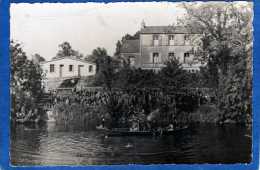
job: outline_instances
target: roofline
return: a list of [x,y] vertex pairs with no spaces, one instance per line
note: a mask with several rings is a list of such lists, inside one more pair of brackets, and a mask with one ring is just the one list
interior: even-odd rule
[[164,33],[166,32],[162,33],[160,32],[148,33],[144,33],[140,32],[140,34],[204,34],[202,33],[196,33],[184,32],[180,32],[168,33]]
[[89,61],[84,60],[75,58],[64,57],[60,57],[62,58],[53,59],[49,61],[45,61],[40,63],[40,64],[44,64],[49,62],[56,61],[64,59],[69,59],[79,61],[86,63],[89,63],[97,65],[96,64],[96,63]]
[[176,32],[172,33],[164,33],[166,32],[162,33],[159,32],[155,33],[157,32],[153,33],[144,33],[141,31],[147,27],[171,27],[175,28],[178,27],[182,27],[186,28],[186,26],[180,26],[166,25],[153,25],[151,26],[147,26],[142,29],[140,29],[140,34],[203,34],[203,32],[199,32],[197,33],[186,31],[188,32],[178,32],[174,33]]
[[121,54],[142,54],[139,52],[121,52]]

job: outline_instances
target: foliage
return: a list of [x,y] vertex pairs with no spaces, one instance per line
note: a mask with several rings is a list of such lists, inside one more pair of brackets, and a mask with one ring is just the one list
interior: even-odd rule
[[88,60],[96,63],[96,72],[99,73],[99,71],[103,62],[104,62],[104,59],[108,56],[107,51],[105,48],[98,47],[92,51],[92,54],[86,57],[85,60]]
[[102,110],[98,110],[98,108],[93,109],[81,104],[75,103],[70,104],[72,105],[68,105],[64,103],[60,103],[56,105],[55,105],[53,109],[54,114],[56,119],[56,123],[60,125],[72,125],[70,124],[76,125],[73,130],[76,130],[84,128],[89,130],[90,129],[95,129],[97,125],[101,124],[101,115],[104,114]]
[[119,56],[121,48],[122,48],[122,44],[121,41],[118,40],[116,44],[116,48],[115,51],[114,56]]
[[186,10],[188,16],[182,20],[188,28],[195,30],[199,30],[204,33],[202,38],[203,42],[203,49],[208,55],[200,56],[208,63],[203,73],[206,81],[211,82],[212,86],[217,92],[219,107],[223,114],[220,115],[222,120],[229,119],[235,120],[241,122],[245,122],[245,117],[251,117],[250,107],[251,99],[251,75],[252,35],[252,3],[246,3],[245,5],[233,3],[220,2],[216,3],[202,3],[194,5],[190,5],[184,2],[183,6]]
[[247,123],[247,115],[251,115],[251,100],[250,98],[251,94],[250,90],[247,89],[247,77],[246,72],[244,55],[240,54],[240,56],[237,56],[237,61],[232,64],[228,70],[227,75],[220,75],[220,80],[218,97],[220,98],[218,105],[221,110],[222,111],[220,117],[221,115],[222,120],[226,120],[229,119],[237,121],[235,122]]
[[42,94],[43,90],[43,88],[41,82],[43,76],[44,76],[42,71],[39,65],[38,64],[34,64],[31,60],[28,60],[26,54],[23,50],[20,43],[16,43],[12,40],[10,44],[11,64],[11,82],[10,86],[11,90],[12,110],[12,117],[14,117],[14,113],[20,110],[22,106],[29,107],[33,107],[37,102],[37,98]]
[[115,76],[113,75],[115,75],[115,71],[114,67],[113,60],[110,56],[108,56],[104,57],[104,58],[100,64],[101,64],[101,66],[99,72],[100,77],[96,77],[100,80],[99,81],[101,80],[105,86],[109,89],[107,90],[111,90],[113,81]]
[[45,60],[46,59],[39,54],[37,53],[33,55],[32,58],[33,63],[38,64],[41,62],[44,62]]
[[138,68],[131,67],[129,64],[125,63],[119,68],[115,63],[118,61],[108,56],[106,57],[102,57],[102,60],[99,61],[100,68],[96,76],[96,85],[104,85],[111,90],[112,87],[117,88],[132,90],[136,88],[163,88],[168,87],[175,90],[180,89],[186,87],[196,87],[200,86],[201,81],[197,81],[202,79],[200,74],[194,73],[189,73],[183,69],[181,65],[177,59],[173,59],[169,60],[165,63],[166,67],[159,71],[151,70],[145,70]]
[[179,59],[174,58],[166,61],[166,67],[162,68],[162,69],[160,72],[160,80],[162,87],[169,87],[172,89],[176,89],[176,90],[180,89],[184,87],[188,84],[188,76],[187,72],[182,69],[181,65],[178,60]]
[[69,42],[66,41],[64,42],[63,43],[59,45],[59,50],[55,57],[52,58],[54,59],[66,57],[75,57],[81,59],[79,58],[83,58],[83,54],[82,54],[77,51],[73,49],[72,48]]
[[119,70],[115,75],[115,79],[113,85],[115,87],[125,89],[132,89],[132,90],[136,88],[155,87],[159,87],[159,83],[160,81],[158,80],[159,76],[154,71],[150,70],[144,70],[140,69],[132,68],[128,65],[124,65],[123,67],[119,69]]
[[91,52],[93,53],[86,58],[84,59],[89,60],[96,63],[96,72],[95,81],[94,85],[99,86],[104,86],[109,90],[111,90],[114,80],[116,75],[115,76],[119,63],[119,61],[109,56],[108,56],[107,52],[105,48],[98,47]]

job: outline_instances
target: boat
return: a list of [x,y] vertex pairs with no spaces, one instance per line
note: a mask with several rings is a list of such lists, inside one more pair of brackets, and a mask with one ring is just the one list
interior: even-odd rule
[[23,123],[21,124],[26,123],[38,123],[40,120],[40,116],[39,116],[35,119],[33,120],[32,118],[31,120],[29,116],[25,116],[27,117],[16,119],[17,124],[18,123]]
[[171,130],[154,131],[133,131],[116,129],[117,130],[112,130],[106,135],[110,137],[123,136],[158,136],[171,135],[175,134],[180,131],[182,131],[188,129],[188,126],[183,126],[185,127],[178,128]]
[[96,130],[101,130],[108,131],[109,129],[101,125],[97,126],[96,125]]

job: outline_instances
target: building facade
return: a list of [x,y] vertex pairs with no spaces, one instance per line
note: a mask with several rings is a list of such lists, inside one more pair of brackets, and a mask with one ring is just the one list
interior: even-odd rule
[[201,39],[201,33],[194,32],[188,31],[185,27],[179,26],[146,26],[143,23],[140,32],[140,38],[137,40],[127,40],[123,42],[121,50],[121,57],[128,61],[131,65],[139,68],[146,69],[152,69],[157,70],[165,66],[164,64],[168,59],[173,57],[177,58],[182,65],[184,69],[193,72],[198,71],[202,63],[196,60],[195,53],[197,49],[201,47],[202,44]]
[[91,62],[79,59],[75,57],[64,57],[62,58],[54,59],[52,60],[40,63],[42,69],[45,75],[45,79],[44,79],[43,83],[45,87],[46,91],[51,90],[57,88],[62,81],[67,79],[76,78],[82,78],[95,75],[96,73],[96,64]]

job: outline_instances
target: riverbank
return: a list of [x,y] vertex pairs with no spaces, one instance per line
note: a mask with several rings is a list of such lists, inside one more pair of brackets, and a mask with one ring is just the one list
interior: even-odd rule
[[[105,126],[109,128],[113,126],[112,118],[111,118],[110,114],[106,113],[106,109],[102,106],[93,107],[85,106],[81,104],[75,103],[68,105],[64,103],[61,103],[54,106],[53,111],[57,124],[65,124],[76,123],[85,127],[93,129],[102,124],[102,119],[105,120]],[[177,119],[177,123],[207,123],[220,124],[220,112],[217,107],[213,104],[205,104],[200,106],[193,112],[189,113],[183,112],[179,113],[176,117]],[[232,120],[228,120],[221,123],[229,124],[238,123]],[[162,119],[165,119],[161,116],[168,114],[166,113],[154,113],[159,114]],[[154,112],[160,112],[159,109]],[[172,110],[168,110],[167,112],[172,112]],[[146,117],[150,117],[147,114]]]
[[[68,124],[66,125],[72,124],[76,124],[80,126],[80,127],[84,127],[88,129],[95,129],[96,127],[97,126],[101,124],[101,118],[104,114],[105,115],[104,111],[98,107],[91,107],[80,104],[74,103],[70,105],[68,105],[64,103],[62,103],[55,105],[53,108],[53,114],[55,118],[57,124]],[[109,126],[109,122],[107,121],[107,126]],[[109,120],[108,118],[106,119]]]
[[196,123],[215,123],[215,124],[219,122],[219,111],[216,106],[217,105],[211,104],[204,104],[206,105],[202,105],[192,113],[191,114],[191,122]]
[[[65,124],[76,123],[83,126],[90,128],[94,128],[102,124],[102,119],[106,120],[105,121],[105,126],[108,127],[112,127],[111,123],[113,124],[112,120],[110,116],[106,111],[104,107],[104,106],[93,107],[85,106],[81,104],[74,103],[70,105],[68,105],[64,103],[61,103],[54,106],[53,111],[56,121],[56,123],[61,124]],[[190,119],[190,123],[217,123],[218,121],[218,111],[215,105],[203,105],[191,113],[183,113],[179,114],[176,116],[178,123],[188,123],[186,119]],[[167,113],[153,113],[156,114],[163,114],[167,115]],[[184,118],[185,120],[187,122],[183,122]],[[182,117],[190,117],[185,119],[185,118]],[[157,110],[155,111],[159,112],[161,111]],[[172,110],[168,110],[169,113]],[[147,117],[149,117],[148,114]]]

